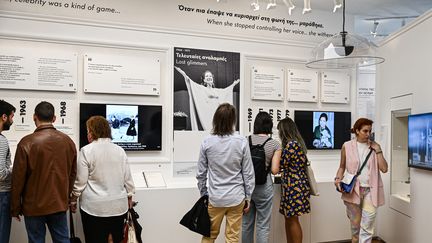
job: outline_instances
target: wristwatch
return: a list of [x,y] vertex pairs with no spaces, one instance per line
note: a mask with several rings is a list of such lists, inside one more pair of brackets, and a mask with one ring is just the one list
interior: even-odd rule
[[335,181],[338,179],[340,179],[340,177],[335,177],[334,180]]

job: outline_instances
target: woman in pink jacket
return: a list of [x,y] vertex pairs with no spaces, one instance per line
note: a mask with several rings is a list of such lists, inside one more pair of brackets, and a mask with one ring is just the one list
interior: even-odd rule
[[350,193],[344,192],[342,194],[342,198],[346,206],[347,214],[351,224],[352,238],[352,242],[368,243],[372,241],[377,208],[384,204],[384,193],[383,184],[380,173],[386,173],[388,169],[388,165],[383,155],[382,149],[379,144],[369,139],[371,134],[372,126],[373,121],[366,118],[359,118],[350,131],[356,135],[356,138],[344,143],[341,152],[340,166],[337,172],[334,182],[338,190],[342,192],[340,183],[347,173],[354,175],[358,172],[361,166],[366,159],[370,151],[372,151],[363,169],[357,178],[354,188]]

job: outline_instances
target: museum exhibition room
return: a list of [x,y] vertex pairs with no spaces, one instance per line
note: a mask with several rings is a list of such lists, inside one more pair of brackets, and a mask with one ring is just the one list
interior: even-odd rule
[[[135,188],[133,199],[142,229],[140,236],[144,243],[183,243],[200,242],[203,236],[178,223],[200,198],[199,162],[203,141],[213,133],[215,112],[222,103],[230,103],[236,110],[234,133],[246,138],[254,132],[254,119],[261,112],[268,112],[273,123],[271,137],[281,144],[279,122],[288,117],[294,121],[307,149],[307,167],[313,170],[317,187],[310,191],[310,212],[299,216],[303,243],[334,242],[351,242],[352,234],[344,196],[335,185],[345,150],[344,143],[355,139],[357,134],[350,132],[358,118],[368,118],[374,122],[367,138],[369,143],[380,144],[373,159],[384,158],[388,165],[388,171],[377,172],[380,182],[371,191],[381,190],[372,233],[374,242],[401,243],[431,243],[430,220],[432,216],[432,63],[432,0],[146,0],[102,1],[80,0],[2,0],[0,4],[0,98],[15,106],[14,121],[9,130],[1,132],[8,141],[12,165],[21,139],[36,130],[33,114],[40,101],[50,102],[55,108],[55,128],[69,136],[78,150],[89,145],[87,119],[96,115],[105,117],[111,129],[111,142],[121,147],[125,152]],[[270,174],[273,195],[268,243],[287,243],[285,218],[280,209],[285,172]],[[25,222],[12,218],[9,243],[28,242]],[[83,224],[79,210],[73,215],[75,235],[84,242]],[[215,243],[225,242],[226,224],[224,220]],[[46,230],[46,242],[52,242],[50,231]],[[212,190],[208,199],[212,201]]]

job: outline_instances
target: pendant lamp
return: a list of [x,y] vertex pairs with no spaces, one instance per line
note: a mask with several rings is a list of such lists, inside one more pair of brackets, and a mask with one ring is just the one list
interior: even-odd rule
[[377,46],[366,38],[353,34],[349,34],[345,29],[345,0],[343,0],[343,27],[342,32],[333,36],[319,44],[319,45],[312,50],[313,58],[306,63],[306,67],[316,69],[348,69],[373,65],[383,63],[385,59],[375,55]]

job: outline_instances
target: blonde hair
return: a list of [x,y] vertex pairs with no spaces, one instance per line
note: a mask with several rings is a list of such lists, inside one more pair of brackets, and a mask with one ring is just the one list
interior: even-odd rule
[[300,145],[305,154],[307,153],[307,149],[304,141],[295,123],[291,118],[288,117],[283,119],[278,123],[277,128],[279,132],[279,136],[282,143],[283,148],[285,148],[287,144],[291,141],[297,141]]

